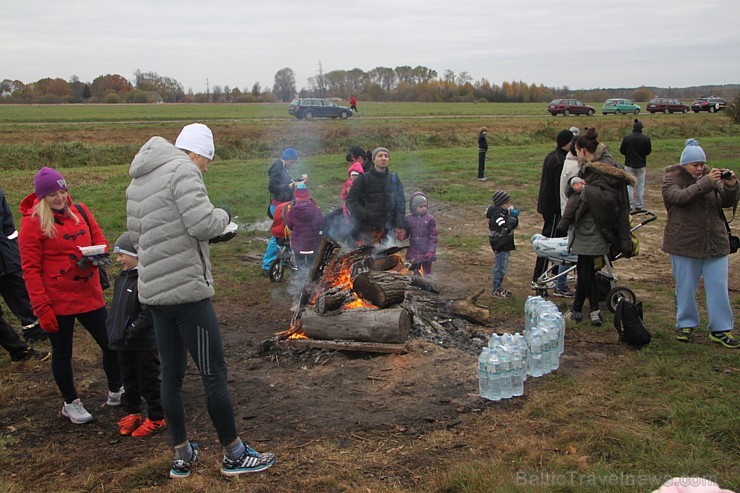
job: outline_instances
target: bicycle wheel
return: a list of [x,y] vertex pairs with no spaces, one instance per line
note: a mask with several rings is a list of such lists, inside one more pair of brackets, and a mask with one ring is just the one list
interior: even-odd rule
[[284,270],[283,265],[280,259],[277,259],[272,261],[269,267],[269,277],[272,282],[281,282],[284,278]]

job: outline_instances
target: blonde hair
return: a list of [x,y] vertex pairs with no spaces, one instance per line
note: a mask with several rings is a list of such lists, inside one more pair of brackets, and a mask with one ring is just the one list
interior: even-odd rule
[[[39,217],[41,230],[43,234],[50,238],[55,238],[57,235],[57,229],[54,218],[54,213],[48,204],[47,201],[43,199],[38,200],[34,207],[32,215]],[[65,204],[64,215],[72,219],[76,224],[80,224],[80,218],[72,211],[68,205]]]

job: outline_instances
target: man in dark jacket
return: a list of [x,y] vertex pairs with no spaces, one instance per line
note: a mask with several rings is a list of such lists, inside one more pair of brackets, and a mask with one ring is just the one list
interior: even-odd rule
[[[564,161],[573,139],[573,132],[569,130],[561,130],[556,137],[557,147],[544,158],[537,207],[537,212],[542,215],[544,222],[541,234],[549,238],[566,236],[566,232],[556,230],[561,217],[560,194],[560,179]],[[567,286],[567,276],[558,277],[553,295],[572,298],[573,294]],[[538,256],[536,262],[532,280],[533,284],[546,270],[548,266],[548,258]]]
[[625,157],[625,171],[634,176],[637,180],[637,193],[635,198],[634,193],[634,188],[629,185],[628,190],[631,210],[643,210],[644,187],[646,172],[646,158],[652,151],[650,137],[642,133],[644,126],[642,122],[635,118],[632,133],[624,137],[620,147],[620,151]]
[[[270,167],[268,171],[269,178],[268,187],[270,194],[269,217],[273,218],[276,207],[281,203],[293,201],[294,191],[298,181],[294,181],[290,176],[289,171],[294,165],[298,158],[298,154],[296,150],[292,148],[286,148],[283,152],[281,158],[273,163]],[[275,237],[271,237],[266,248],[265,254],[263,255],[262,272],[264,276],[269,277],[269,272],[270,264],[276,259],[279,248]]]
[[380,243],[391,234],[400,234],[403,229],[405,216],[405,197],[403,185],[395,173],[390,173],[388,169],[389,157],[389,152],[386,148],[378,147],[372,151],[373,165],[368,172],[361,175],[356,179],[349,191],[346,203],[351,216],[357,221],[360,237],[359,244],[374,243]]
[[40,328],[37,318],[33,312],[30,301],[22,274],[18,241],[18,232],[15,227],[12,213],[6,199],[4,191],[0,188],[0,227],[2,234],[0,238],[0,293],[9,308],[22,324],[23,337],[29,342],[39,341],[47,338],[47,334]]

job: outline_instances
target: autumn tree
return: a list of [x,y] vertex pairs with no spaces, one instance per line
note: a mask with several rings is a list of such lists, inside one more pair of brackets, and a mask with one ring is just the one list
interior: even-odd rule
[[636,102],[646,102],[651,99],[653,95],[651,90],[643,86],[633,91],[632,96],[632,100]]
[[293,69],[286,67],[277,71],[274,77],[274,84],[273,91],[275,94],[281,101],[286,102],[290,101],[296,93],[295,80],[295,75]]
[[90,89],[92,96],[102,98],[107,94],[112,92],[122,96],[133,89],[133,87],[127,79],[117,74],[108,74],[96,77],[91,84]]

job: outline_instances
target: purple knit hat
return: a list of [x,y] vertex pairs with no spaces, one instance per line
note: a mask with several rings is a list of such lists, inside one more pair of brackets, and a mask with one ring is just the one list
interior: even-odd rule
[[67,186],[65,178],[56,170],[48,167],[43,167],[37,173],[34,178],[34,190],[38,200],[61,189],[67,190]]

